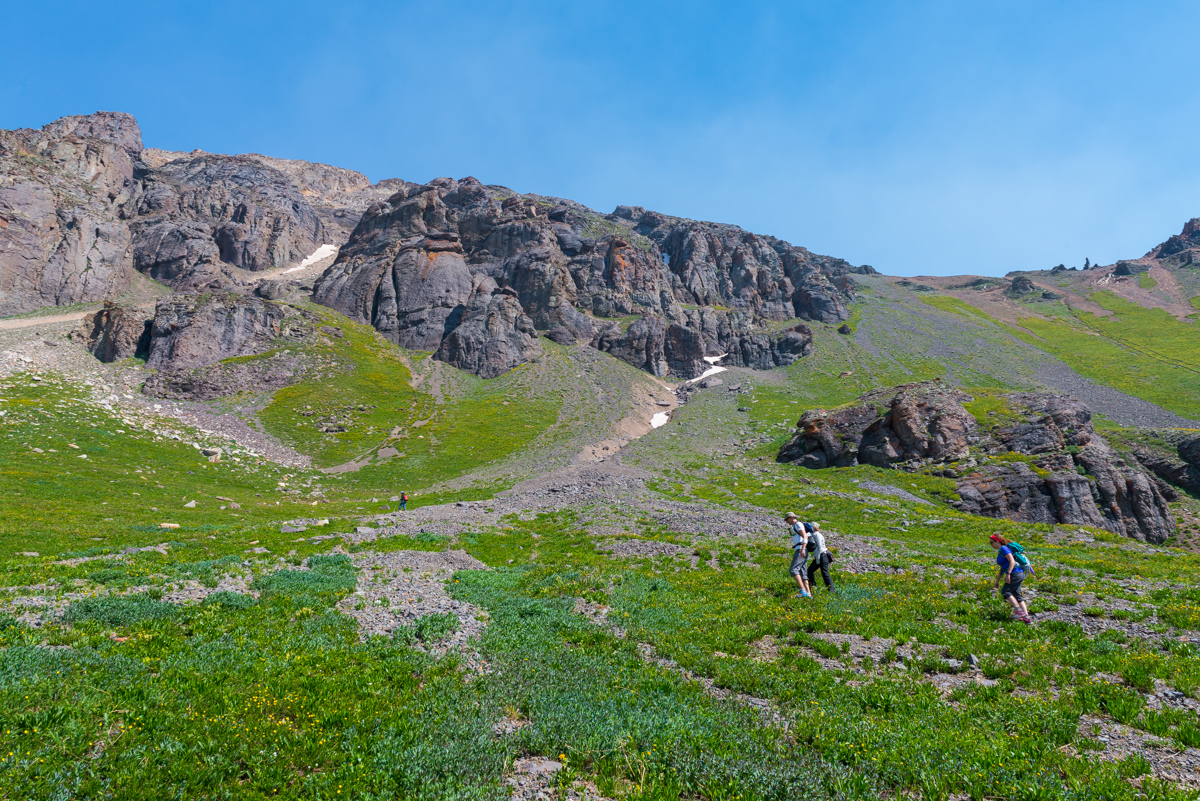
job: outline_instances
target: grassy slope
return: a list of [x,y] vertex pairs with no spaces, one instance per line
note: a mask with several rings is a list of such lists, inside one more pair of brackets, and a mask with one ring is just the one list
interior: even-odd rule
[[[352,587],[350,569],[336,560],[297,581],[272,581],[276,558],[247,556],[252,544],[299,561],[328,549],[281,533],[273,522],[304,514],[351,517],[391,484],[458,480],[470,469],[510,482],[595,420],[616,417],[611,401],[572,388],[632,387],[646,379],[598,354],[550,348],[544,361],[492,382],[452,379],[439,406],[424,384],[414,395],[406,372],[415,360],[360,331],[331,346],[363,371],[328,390],[301,385],[265,413],[268,427],[331,464],[371,449],[402,423],[404,459],[392,458],[337,479],[260,464],[208,466],[191,447],[115,429],[119,421],[62,386],[36,387],[17,379],[0,389],[5,417],[0,490],[15,503],[0,530],[0,576],[6,588],[44,583],[58,599],[151,585],[143,601],[76,604],[73,623],[32,629],[0,623],[0,786],[15,797],[220,798],[506,798],[499,778],[520,754],[564,755],[570,776],[591,777],[610,798],[872,798],[903,791],[920,797],[1134,798],[1140,789],[1183,798],[1145,778],[1145,761],[1095,762],[1071,755],[1097,746],[1076,724],[1081,713],[1107,715],[1181,746],[1200,744],[1195,720],[1147,709],[1143,693],[1158,680],[1194,697],[1200,687],[1200,651],[1176,638],[1154,642],[1116,633],[1090,638],[1070,624],[1048,623],[1030,630],[1008,620],[990,588],[990,552],[980,541],[993,530],[1021,537],[1042,567],[1033,609],[1085,606],[1101,620],[1140,619],[1154,631],[1200,630],[1200,558],[1176,552],[1122,549],[1097,531],[1095,544],[1050,545],[1049,530],[899,501],[883,507],[858,490],[858,480],[891,483],[936,502],[951,489],[944,479],[860,467],[802,474],[771,459],[805,408],[845,404],[868,388],[948,374],[978,387],[974,414],[1000,410],[994,388],[1026,386],[1038,356],[989,319],[944,297],[910,298],[879,287],[856,309],[853,337],[816,325],[817,353],[786,370],[755,376],[746,395],[706,391],[677,412],[672,422],[629,447],[626,459],[656,474],[650,486],[668,499],[716,503],[772,516],[796,506],[834,533],[880,538],[876,560],[897,571],[851,575],[834,566],[841,593],[802,604],[791,596],[783,539],[707,538],[663,527],[622,508],[588,509],[463,531],[451,543],[383,542],[378,547],[463,547],[494,569],[457,575],[454,593],[488,610],[491,622],[480,647],[491,673],[469,678],[453,658],[433,659],[396,640],[357,644],[350,624],[330,607]],[[232,570],[253,570],[266,594],[258,604],[155,605],[155,590],[189,575],[215,577]],[[598,554],[584,520],[596,513],[636,536],[685,544],[720,568],[687,569],[687,557],[619,561]],[[820,667],[817,656],[845,660],[840,649],[811,635],[830,632],[937,645],[927,658],[866,665],[864,673]],[[789,733],[761,726],[752,711],[705,696],[694,683],[637,659],[638,641],[721,686],[773,700],[796,722]],[[995,686],[966,683],[944,699],[924,677],[973,652]],[[168,552],[58,566],[49,557],[66,551],[103,552],[174,539]],[[619,640],[572,612],[577,596],[608,605],[629,637]],[[306,405],[321,413],[356,411],[346,435],[321,435],[296,416]],[[322,505],[278,490],[315,481],[329,485]],[[514,715],[536,723],[507,739],[490,734],[494,722]],[[769,635],[779,649],[774,660],[751,659],[752,645]],[[160,534],[154,504],[183,528]],[[242,510],[218,510],[217,494],[239,499]],[[1145,581],[1180,584],[1178,591],[1145,590]],[[532,409],[528,423],[512,414],[522,403]],[[65,445],[78,439],[87,461]]]
[[1028,311],[1018,316],[1016,325],[1000,322],[981,309],[955,297],[930,293],[920,298],[926,305],[959,315],[966,325],[988,327],[1007,333],[1026,344],[1061,360],[1083,376],[1152,402],[1185,417],[1200,418],[1200,337],[1194,322],[1182,322],[1161,309],[1146,308],[1108,291],[1092,292],[1088,299],[1114,314],[1106,317],[1071,308],[1060,301],[1018,304]]
[[[862,496],[854,481],[870,478],[937,498],[939,480],[858,468],[807,473],[798,485],[795,467],[772,465],[773,433],[760,386],[748,394],[756,413],[748,418],[724,392],[704,393],[677,413],[674,422],[633,445],[628,457],[660,473],[659,490],[678,500],[705,499],[769,515],[798,504],[836,534],[880,537],[878,560],[899,572],[850,575],[834,562],[840,593],[802,604],[790,596],[783,539],[696,538],[610,508],[512,520],[500,528],[466,528],[448,547],[464,547],[494,570],[458,574],[454,594],[487,609],[491,622],[480,647],[492,672],[468,680],[453,658],[432,659],[395,640],[357,644],[348,622],[329,608],[349,588],[347,568],[332,561],[311,579],[279,585],[265,579],[277,567],[269,558],[251,564],[267,594],[253,606],[81,605],[72,626],[5,629],[0,663],[0,782],[19,797],[45,797],[66,787],[74,797],[302,797],[502,798],[505,767],[522,753],[565,755],[570,776],[591,777],[610,798],[871,798],[903,790],[925,797],[1133,798],[1145,762],[1096,763],[1069,755],[1068,743],[1086,754],[1092,741],[1075,730],[1079,714],[1105,714],[1182,745],[1200,742],[1193,720],[1147,709],[1141,692],[1157,679],[1191,695],[1200,687],[1200,652],[1170,638],[1164,646],[1119,634],[1085,637],[1076,626],[1048,623],[1031,630],[1009,621],[990,591],[990,552],[980,541],[991,530],[1021,536],[1041,567],[1034,610],[1083,605],[1116,622],[1129,615],[1165,632],[1168,623],[1200,630],[1200,595],[1143,592],[1137,581],[1196,582],[1200,558],[1175,553],[1047,543],[1048,530],[902,502],[884,508]],[[230,531],[181,530],[168,556],[145,552],[128,561],[64,566],[24,558],[9,561],[5,584],[83,581],[82,591],[171,581],[229,558],[239,562],[251,537],[298,560],[325,548],[261,530]],[[687,558],[616,561],[597,553],[584,521],[592,513],[621,516],[633,536],[684,543],[721,568],[686,569]],[[642,642],[722,686],[772,700],[796,721],[791,734],[760,726],[752,711],[711,699],[681,677],[638,660],[633,643]],[[833,632],[935,645],[928,657],[904,662],[895,654],[861,673],[820,667],[817,656],[845,661],[841,649],[812,635]],[[945,699],[923,677],[974,652],[994,687],[967,682]],[[579,596],[614,607],[612,616],[630,635],[621,641],[571,612]],[[490,735],[493,723],[513,714],[537,724],[507,739]],[[708,457],[713,440],[750,443],[733,460]],[[751,660],[752,644],[770,635],[779,650],[774,660]]]

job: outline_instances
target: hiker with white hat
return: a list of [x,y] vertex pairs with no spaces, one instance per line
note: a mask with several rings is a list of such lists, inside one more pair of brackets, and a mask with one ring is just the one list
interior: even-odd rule
[[808,536],[805,528],[794,513],[790,512],[785,515],[785,521],[788,525],[792,538],[792,543],[793,554],[790,567],[790,573],[799,587],[798,597],[805,598],[811,597],[806,576],[806,571]]

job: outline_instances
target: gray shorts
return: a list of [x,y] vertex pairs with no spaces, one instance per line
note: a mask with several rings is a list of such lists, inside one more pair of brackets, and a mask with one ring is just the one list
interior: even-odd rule
[[1019,602],[1024,601],[1021,591],[1021,587],[1024,577],[1024,572],[1010,574],[1010,582],[1002,584],[1002,597],[1006,598],[1012,596]]
[[793,551],[793,555],[790,566],[790,575],[794,576],[805,574],[807,556],[803,550],[796,547]]

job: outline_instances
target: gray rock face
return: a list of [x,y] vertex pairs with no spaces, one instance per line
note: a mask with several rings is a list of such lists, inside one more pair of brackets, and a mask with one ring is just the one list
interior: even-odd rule
[[1072,397],[1047,393],[1014,393],[1004,396],[1008,411],[1003,423],[980,425],[963,405],[973,400],[969,395],[939,382],[924,382],[864,395],[861,404],[832,413],[816,409],[803,414],[796,434],[781,450],[777,460],[812,468],[866,464],[915,470],[932,463],[958,463],[971,457],[978,460],[940,472],[957,478],[958,508],[969,513],[1032,522],[1099,526],[1146,542],[1161,543],[1174,533],[1175,525],[1160,483],[1138,465],[1128,463],[1093,430],[1090,410]]
[[207,295],[173,295],[158,301],[151,328],[147,367],[161,370],[178,370],[207,365],[223,359],[263,352],[279,334],[284,312],[280,306],[257,298],[227,293]]
[[129,291],[131,278],[131,239],[125,219],[131,215],[136,185],[133,166],[142,146],[137,123],[130,115],[102,112],[93,115],[64,118],[37,130],[0,131],[0,315],[18,314],[45,306],[97,301]]
[[486,379],[498,376],[521,364],[528,362],[540,355],[541,349],[532,320],[524,314],[515,292],[507,288],[501,290],[489,276],[476,280],[476,286],[467,300],[458,325],[441,341],[436,358]]
[[[1200,435],[1179,438],[1176,443],[1176,457],[1155,452],[1145,447],[1135,446],[1132,451],[1136,459],[1160,479],[1195,495],[1200,495]],[[1169,501],[1175,499],[1168,496]]]
[[[773,337],[756,331],[757,321],[806,318],[833,322],[848,317],[844,300],[852,290],[847,274],[859,269],[768,237],[759,237],[738,228],[669,218],[630,206],[604,216],[571,201],[515,193],[468,178],[458,181],[442,178],[423,186],[411,186],[368,208],[336,261],[315,286],[315,299],[374,327],[404,347],[434,351],[437,358],[484,351],[481,326],[441,347],[454,330],[486,306],[472,296],[480,275],[515,293],[525,317],[540,331],[556,331],[556,341],[586,342],[658,375],[693,377],[707,367],[702,357],[736,350],[735,363],[767,367],[787,364],[809,352],[812,333],[798,327]],[[487,326],[487,338],[510,342],[495,352],[516,353],[526,349],[512,345],[519,328],[503,331]],[[624,330],[603,318],[642,315],[643,319]],[[493,321],[508,320],[508,315],[492,315]]]
[[159,301],[150,327],[147,366],[158,371],[147,379],[143,391],[150,395],[175,398],[206,399],[223,396],[245,389],[261,390],[278,388],[298,381],[311,366],[301,354],[286,349],[269,358],[228,361],[234,357],[258,355],[271,349],[281,337],[290,342],[302,341],[316,333],[313,326],[316,318],[290,306],[232,293],[218,293],[207,295],[174,295]]
[[888,468],[898,463],[928,461],[943,462],[965,458],[969,452],[968,434],[976,422],[961,404],[972,399],[969,395],[939,381],[904,385],[863,395],[862,404],[832,413],[819,409],[805,412],[798,423],[798,431],[779,453],[777,461],[796,462],[811,469],[864,463]]
[[151,321],[138,311],[121,307],[110,301],[101,310],[83,319],[79,327],[70,334],[71,339],[81,344],[101,361],[107,363],[133,357],[147,358],[149,349]]
[[251,157],[204,154],[175,160],[142,172],[137,218],[133,223],[135,268],[154,278],[184,290],[220,288],[240,283],[230,266],[253,272],[298,263],[331,237],[300,187],[290,176]]
[[648,316],[635,321],[622,335],[615,326],[600,332],[592,343],[594,347],[660,377],[670,374],[680,376],[698,376],[707,366],[703,359],[705,352],[703,339],[697,331],[661,318]]

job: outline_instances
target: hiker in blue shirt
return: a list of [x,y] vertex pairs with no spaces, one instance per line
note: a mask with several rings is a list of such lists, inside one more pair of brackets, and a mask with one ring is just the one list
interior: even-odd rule
[[1001,587],[1001,578],[1004,582],[1000,593],[1004,599],[1012,608],[1014,617],[1026,624],[1032,623],[1021,590],[1021,586],[1025,576],[1024,569],[1009,546],[1009,541],[1000,535],[992,534],[989,542],[997,552],[996,562],[999,568],[996,580],[997,589]]
[[790,568],[790,573],[799,587],[798,597],[805,598],[811,598],[805,568],[807,560],[808,533],[805,528],[804,524],[800,523],[796,515],[790,512],[785,515],[785,521],[789,527],[793,552]]

